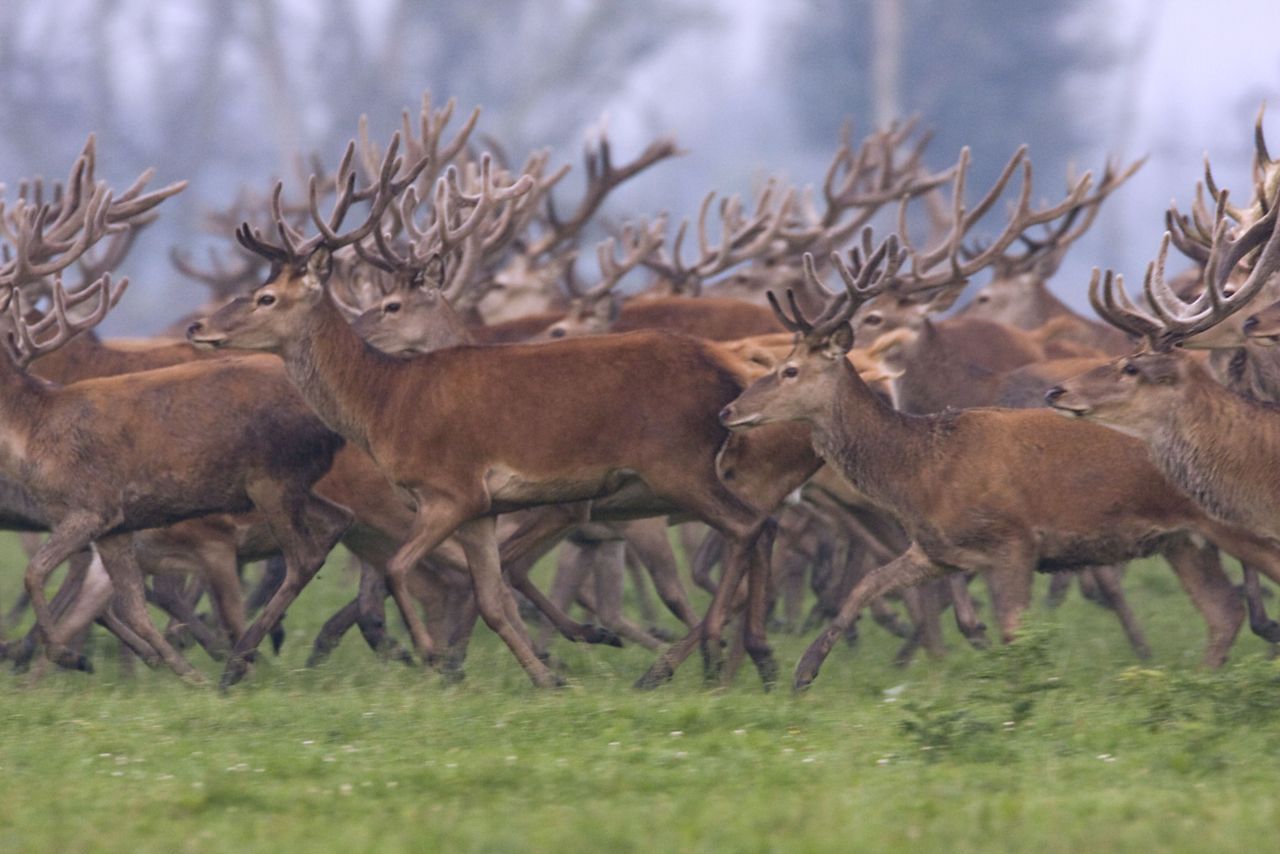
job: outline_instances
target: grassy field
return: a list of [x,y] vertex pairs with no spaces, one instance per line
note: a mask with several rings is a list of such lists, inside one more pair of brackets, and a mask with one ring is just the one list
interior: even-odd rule
[[[808,695],[763,694],[753,673],[743,671],[733,688],[708,692],[691,665],[666,689],[642,695],[629,687],[651,660],[643,650],[557,646],[573,684],[559,693],[537,694],[496,639],[485,631],[473,644],[464,685],[445,687],[436,676],[376,663],[353,635],[319,671],[300,667],[318,625],[351,591],[336,560],[288,614],[289,644],[228,695],[184,687],[163,671],[117,679],[112,643],[98,639],[95,675],[58,673],[33,686],[6,672],[0,702],[0,850],[242,851],[247,850],[948,850],[1237,850],[1271,836],[1278,819],[1271,764],[1280,752],[1280,669],[1259,640],[1243,635],[1227,668],[1211,675],[1195,668],[1203,629],[1167,570],[1155,563],[1132,570],[1126,584],[1155,648],[1155,661],[1136,667],[1113,617],[1074,596],[1058,611],[1036,610],[1020,644],[986,653],[968,650],[948,625],[952,655],[899,670],[888,663],[896,641],[869,624],[857,649],[837,648]],[[16,548],[6,537],[0,555],[13,568],[0,583],[0,600],[7,606],[20,584]],[[803,648],[803,638],[779,636],[776,647],[789,667]],[[217,666],[193,651],[192,659],[213,675]]]

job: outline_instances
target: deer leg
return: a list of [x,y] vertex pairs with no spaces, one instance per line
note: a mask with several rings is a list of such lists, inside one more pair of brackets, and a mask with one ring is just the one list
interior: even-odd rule
[[[359,559],[360,568],[357,619],[356,624],[368,646],[381,659],[411,665],[415,662],[409,651],[393,636],[387,631],[385,603],[389,593],[384,573],[364,559]],[[421,563],[412,571],[416,574],[423,572]]]
[[1246,564],[1242,564],[1244,590],[1250,627],[1253,633],[1271,643],[1280,642],[1280,624],[1267,615],[1263,598],[1263,593],[1258,573]]
[[132,532],[105,536],[97,539],[97,547],[116,594],[116,608],[121,620],[157,652],[164,662],[180,677],[187,681],[203,683],[204,679],[168,642],[147,614],[142,572],[135,555]]
[[[263,570],[244,605],[247,614],[255,614],[268,602],[279,588],[286,574],[285,558],[280,555],[273,555],[262,562]],[[277,623],[269,632],[274,654],[278,655],[283,645],[286,633],[282,623]]]
[[81,635],[107,607],[113,595],[113,586],[99,555],[94,553],[83,573],[83,580],[78,586],[77,595],[57,621],[48,643],[49,657],[62,668],[90,672],[94,671],[92,665],[84,654],[71,648],[77,636]]
[[986,626],[978,616],[976,605],[969,591],[969,577],[964,573],[955,573],[947,578],[957,628],[974,649],[984,650],[990,646],[986,634]]
[[1136,656],[1141,660],[1148,660],[1151,656],[1151,652],[1138,619],[1130,607],[1124,594],[1119,566],[1111,565],[1100,565],[1092,568],[1091,572],[1101,594],[1106,598],[1110,608],[1115,611],[1127,638]]
[[1055,609],[1061,606],[1065,601],[1076,573],[1067,571],[1051,573],[1048,593],[1046,600],[1046,606]]
[[[1161,550],[1193,604],[1205,620],[1208,638],[1202,660],[1204,667],[1219,668],[1225,662],[1244,619],[1244,608],[1236,591],[1226,575],[1216,554],[1207,549],[1199,549],[1186,537],[1178,537]],[[1242,560],[1251,560],[1256,556],[1275,565],[1275,556],[1269,547],[1254,553],[1247,543],[1220,541],[1214,542],[1224,550]],[[1238,551],[1251,552],[1242,555]]]
[[688,599],[687,593],[680,577],[677,561],[668,536],[665,521],[660,518],[626,523],[623,530],[627,545],[647,571],[660,598],[670,611],[688,627],[696,625],[698,618]]
[[206,542],[197,554],[203,565],[201,573],[212,606],[225,635],[228,649],[234,648],[246,630],[246,618],[244,598],[238,571],[238,563],[234,543],[226,541]]
[[716,565],[724,561],[725,543],[723,536],[713,529],[708,529],[697,549],[692,553],[691,566],[691,576],[695,584],[702,589],[714,595],[717,585],[713,575],[713,570]]
[[1031,604],[1033,581],[1033,571],[1029,559],[1022,560],[1011,557],[989,568],[984,574],[992,600],[992,610],[1000,629],[1002,642],[1008,644],[1014,642],[1023,615]]
[[580,597],[597,616],[602,625],[623,637],[650,650],[655,650],[662,646],[661,642],[624,616],[622,605],[625,574],[625,556],[626,544],[621,540],[609,540],[593,544],[581,552],[581,559],[588,564],[594,583],[594,591],[590,585],[583,585],[579,592]]
[[746,612],[744,617],[743,646],[755,665],[767,692],[777,683],[778,667],[767,639],[767,615],[772,596],[770,572],[770,559],[777,531],[777,523],[770,518],[765,520],[759,535],[751,547],[751,563],[747,573],[748,593]]
[[501,571],[494,519],[490,517],[479,517],[466,522],[457,528],[457,536],[466,553],[476,600],[480,614],[490,628],[502,638],[536,686],[542,688],[560,686],[562,682],[537,656],[526,635],[515,628],[509,620],[503,590],[506,584]]
[[640,613],[641,620],[650,625],[654,625],[658,619],[658,613],[655,603],[653,593],[645,576],[644,568],[632,549],[624,547],[623,560],[623,566],[626,577],[630,582],[636,601],[636,606]]
[[341,506],[311,492],[284,491],[274,480],[250,484],[249,495],[262,512],[269,529],[285,555],[286,571],[285,579],[267,604],[240,638],[225,666],[220,685],[225,690],[243,678],[262,639],[279,623],[288,607],[319,570],[330,551],[351,523],[351,513]]
[[24,583],[36,618],[37,638],[47,638],[54,627],[54,620],[45,596],[44,587],[52,571],[76,552],[87,547],[97,534],[111,525],[97,515],[80,513],[70,515],[58,523],[30,561],[25,572]]
[[807,649],[796,668],[793,686],[796,691],[804,690],[812,683],[825,659],[840,638],[870,600],[944,574],[949,571],[935,563],[914,543],[897,558],[870,571],[850,591],[832,622]]
[[[565,542],[557,553],[556,571],[553,577],[548,599],[554,610],[566,614],[574,599],[577,592],[583,585],[591,567],[589,563],[584,557],[584,547],[574,542]],[[552,632],[559,628],[552,622],[544,620],[537,636],[536,648],[541,654],[545,654],[548,648]]]
[[568,504],[540,507],[527,516],[516,531],[502,544],[500,551],[503,566],[511,585],[527,599],[570,641],[622,646],[616,634],[601,627],[575,622],[540,591],[528,576],[535,562],[576,526],[588,520],[590,508],[588,501]]
[[178,623],[165,633],[167,637],[179,632],[180,627],[184,627],[206,652],[216,661],[224,660],[230,648],[223,639],[218,637],[195,612],[194,605],[185,595],[183,579],[171,577],[158,577],[153,579],[151,600],[175,619]]
[[98,619],[102,626],[118,638],[125,648],[129,649],[150,668],[157,668],[162,662],[160,656],[151,648],[149,644],[124,623],[109,603]]

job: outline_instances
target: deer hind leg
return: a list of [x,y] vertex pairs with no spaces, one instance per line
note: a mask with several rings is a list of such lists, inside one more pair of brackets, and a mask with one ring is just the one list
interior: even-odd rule
[[[906,588],[900,594],[909,614],[913,627],[905,641],[895,655],[894,661],[897,666],[907,666],[918,648],[923,648],[931,658],[942,658],[946,653],[941,632],[941,616],[949,599],[949,590],[938,582],[929,582]],[[886,597],[879,597],[871,602],[869,606],[873,613],[877,603],[886,604]]]
[[1270,643],[1280,642],[1280,623],[1270,618],[1265,610],[1264,595],[1258,573],[1247,564],[1242,564],[1243,580],[1243,590],[1245,597],[1250,627],[1252,632]]
[[986,635],[987,626],[983,623],[978,615],[977,606],[969,590],[969,576],[965,573],[954,573],[947,580],[957,628],[973,648],[982,650],[989,648],[989,641]]
[[457,535],[467,555],[477,607],[481,616],[489,627],[502,638],[536,686],[542,688],[559,686],[562,682],[537,656],[525,632],[514,625],[510,618],[510,606],[515,606],[501,571],[494,519],[490,517],[480,517],[466,522],[457,528]]
[[[98,554],[93,553],[84,569],[82,582],[78,585],[74,599],[62,612],[49,639],[49,658],[60,666],[69,669],[92,672],[92,665],[83,653],[70,649],[76,639],[102,614],[106,611],[114,593],[110,578]],[[73,561],[82,556],[76,555]]]
[[1052,609],[1060,607],[1065,601],[1077,573],[1073,571],[1054,572],[1050,577],[1050,581],[1046,601],[1046,606]]
[[1152,655],[1140,623],[1130,607],[1124,592],[1122,582],[1121,567],[1116,565],[1101,565],[1092,568],[1090,571],[1108,608],[1115,611],[1127,638],[1136,656],[1141,660],[1148,660]]
[[[700,644],[704,660],[704,679],[718,684],[723,664],[722,634],[728,614],[746,572],[763,573],[763,579],[754,591],[765,600],[754,612],[748,602],[747,650],[763,680],[770,682],[776,678],[776,665],[767,642],[764,615],[767,610],[767,586],[774,525],[770,519],[752,508],[727,489],[712,470],[689,487],[665,496],[675,504],[696,514],[725,537],[726,547],[723,571],[709,607],[701,623],[664,653],[637,683],[638,688],[652,688],[669,680],[680,663]],[[767,526],[770,533],[761,546],[761,536]],[[685,472],[675,483],[687,482],[689,473]]]
[[116,593],[115,607],[121,620],[158,653],[162,660],[180,677],[190,682],[203,683],[203,678],[168,642],[152,621],[147,611],[142,571],[137,561],[131,532],[98,538],[97,547]]
[[24,584],[36,618],[36,639],[48,638],[54,627],[54,617],[46,599],[44,588],[52,571],[77,552],[87,547],[97,534],[110,527],[110,523],[96,514],[71,514],[56,525],[45,542],[40,547],[27,566],[24,578]]
[[[556,557],[556,570],[547,598],[556,611],[566,614],[573,602],[578,590],[582,588],[591,570],[590,562],[585,559],[583,546],[574,542],[565,542],[561,546]],[[538,652],[543,656],[547,653],[552,634],[559,626],[548,620],[541,622],[535,645]]]
[[579,589],[579,599],[594,612],[602,625],[620,636],[649,650],[657,650],[663,643],[623,615],[623,602],[625,575],[625,542],[615,539],[594,543],[579,551],[580,559],[587,564],[594,584],[584,584]]
[[[1195,607],[1205,620],[1208,636],[1202,662],[1205,667],[1216,668],[1223,664],[1244,620],[1244,609],[1237,592],[1224,571],[1215,551],[1196,547],[1187,536],[1179,536],[1165,546],[1162,553]],[[1237,554],[1237,543],[1219,542],[1221,548],[1243,560],[1250,560],[1250,555]]]
[[812,683],[825,659],[840,638],[856,619],[863,608],[873,599],[945,574],[949,571],[935,563],[913,542],[908,549],[897,558],[872,570],[860,579],[846,597],[833,621],[810,645],[797,665],[793,685],[796,691],[804,690]]
[[502,565],[511,585],[530,602],[570,641],[621,646],[621,641],[616,634],[602,627],[572,621],[562,608],[546,597],[529,578],[529,573],[536,561],[573,529],[588,520],[590,509],[588,501],[538,507],[526,514],[519,527],[502,544],[500,550]]
[[349,526],[353,516],[347,509],[309,491],[288,490],[276,481],[262,481],[249,485],[249,494],[255,505],[262,512],[269,529],[285,556],[285,578],[270,600],[240,638],[226,664],[221,681],[224,690],[243,678],[262,639],[279,623],[288,607],[319,570],[328,554]]
[[148,600],[166,612],[175,621],[165,632],[166,637],[174,639],[173,643],[182,644],[176,637],[183,634],[183,628],[216,661],[224,660],[229,649],[224,638],[219,638],[199,616],[195,609],[195,603],[187,597],[185,579],[179,576],[154,576]]
[[677,561],[668,536],[665,520],[653,519],[625,523],[622,529],[628,547],[647,571],[659,597],[671,612],[690,629],[697,624],[698,618],[689,601],[686,589],[680,577]]

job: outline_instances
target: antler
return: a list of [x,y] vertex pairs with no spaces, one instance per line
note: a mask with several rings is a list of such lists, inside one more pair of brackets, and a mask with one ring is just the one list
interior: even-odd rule
[[[1004,167],[994,184],[971,209],[966,206],[965,195],[970,149],[964,148],[954,169],[952,184],[950,226],[945,236],[933,248],[922,251],[914,249],[906,239],[908,198],[900,203],[898,231],[911,257],[910,271],[896,277],[893,288],[905,293],[965,285],[970,277],[996,260],[1029,228],[1050,222],[1076,209],[1086,200],[1092,181],[1091,173],[1086,173],[1069,188],[1066,198],[1057,204],[1032,210],[1032,169],[1025,145],[1017,150]],[[964,244],[966,235],[994,206],[1018,171],[1022,172],[1019,192],[1007,223],[996,238],[982,250],[966,254]]]
[[[1043,224],[1043,232],[1035,237],[1024,232],[1016,235],[1016,241],[1023,247],[1020,252],[1002,252],[994,261],[1007,275],[1038,269],[1046,276],[1052,274],[1067,249],[1086,232],[1097,218],[1104,200],[1145,164],[1147,157],[1142,157],[1121,170],[1110,159],[1105,165],[1101,180],[1095,189],[1067,211],[1057,224]],[[968,257],[978,256],[984,249],[975,247],[963,250]],[[1070,178],[1067,189],[1071,190]]]
[[[399,219],[408,240],[404,256],[393,247],[391,236],[378,229],[372,230],[372,247],[357,241],[353,247],[361,258],[379,268],[394,273],[424,268],[435,255],[452,271],[444,286],[447,296],[457,296],[486,254],[494,251],[511,238],[513,221],[530,213],[518,203],[538,185],[534,175],[524,174],[514,181],[503,184],[507,173],[494,171],[491,157],[487,153],[481,157],[479,171],[460,177],[459,169],[451,166],[436,183],[428,221],[419,226],[414,215],[420,201],[414,187],[404,193],[398,208]],[[537,170],[545,159],[531,161]]]
[[186,251],[175,248],[170,250],[170,262],[181,274],[201,283],[211,290],[215,298],[226,299],[245,290],[261,277],[262,258],[238,250],[235,254],[237,260],[234,265],[227,261],[225,255],[220,253],[213,247],[208,247],[209,266],[203,270],[195,265]]
[[[767,293],[770,305],[781,322],[788,330],[801,334],[810,346],[818,346],[849,321],[860,306],[885,290],[892,282],[909,257],[897,235],[890,235],[874,248],[872,229],[864,228],[860,245],[850,250],[848,263],[837,253],[833,252],[829,259],[845,285],[845,292],[833,295],[816,319],[810,322],[800,307],[793,291],[788,288],[787,297],[790,315],[781,305],[773,291]],[[804,276],[815,292],[830,294],[821,280],[812,253],[803,253]]]
[[721,229],[720,241],[714,245],[710,239],[707,219],[716,197],[714,190],[704,197],[697,219],[698,260],[688,265],[682,259],[682,248],[689,224],[688,220],[683,220],[675,235],[669,255],[664,248],[642,263],[671,282],[677,291],[697,293],[703,281],[746,261],[759,257],[768,251],[784,229],[794,198],[794,191],[788,189],[779,194],[777,181],[769,180],[760,192],[752,216],[746,217],[743,213],[741,199],[736,195],[722,198],[718,207]]
[[[355,188],[356,175],[352,166],[355,150],[355,142],[348,143],[337,172],[340,188],[328,218],[320,215],[318,180],[314,174],[310,177],[308,189],[310,215],[318,233],[305,239],[301,232],[290,224],[282,209],[283,182],[277,182],[272,198],[273,218],[281,243],[272,243],[248,222],[242,223],[235,235],[244,247],[273,262],[297,266],[322,246],[332,251],[357,243],[376,231],[381,219],[394,200],[412,185],[430,160],[424,156],[405,168],[403,159],[397,156],[401,136],[396,132],[388,146],[375,183],[357,192]],[[345,232],[338,231],[352,204],[357,201],[369,203],[369,211],[362,224]]]
[[[91,136],[72,171],[65,190],[55,190],[53,201],[42,203],[20,197],[12,210],[0,214],[10,246],[4,253],[5,261],[0,267],[0,311],[8,311],[8,344],[12,358],[22,367],[41,354],[54,349],[76,334],[97,325],[120,298],[128,284],[125,278],[114,284],[107,272],[72,293],[63,288],[61,272],[79,261],[92,246],[108,234],[121,235],[160,202],[184,188],[184,181],[146,195],[142,192],[153,171],[148,169],[116,200],[105,183],[94,182],[94,141]],[[29,322],[18,293],[25,286],[44,283],[47,276],[55,277],[49,289],[52,309],[37,321]],[[122,250],[122,237],[117,239],[104,255],[86,263],[91,267],[104,266]],[[71,313],[86,306],[92,306],[75,320]],[[33,199],[43,199],[42,189],[31,193]]]
[[[1164,233],[1156,260],[1148,265],[1144,281],[1144,291],[1153,315],[1137,307],[1124,291],[1123,277],[1108,271],[1103,278],[1095,267],[1090,284],[1090,302],[1101,317],[1124,331],[1145,337],[1153,350],[1166,350],[1182,340],[1205,331],[1220,323],[1245,306],[1280,272],[1280,206],[1272,206],[1267,214],[1234,237],[1228,237],[1228,206],[1226,190],[1218,195],[1213,235],[1202,276],[1203,292],[1189,303],[1181,300],[1165,280],[1165,265],[1172,234]],[[1228,293],[1228,281],[1247,256],[1256,250],[1258,254],[1244,282]]]
[[606,133],[601,131],[597,145],[594,149],[589,143],[584,147],[584,164],[586,175],[586,189],[573,214],[562,221],[556,212],[552,195],[548,192],[546,200],[547,233],[528,247],[528,255],[535,256],[546,254],[574,240],[596,212],[611,191],[637,174],[658,162],[682,153],[673,137],[664,137],[652,141],[640,155],[630,162],[619,166],[613,165],[611,144]]
[[[643,221],[637,225],[625,224],[618,239],[608,238],[597,245],[597,255],[601,276],[600,281],[590,289],[584,290],[578,285],[571,266],[565,278],[566,285],[576,299],[586,302],[593,302],[608,296],[621,279],[661,246],[665,240],[666,224],[666,215],[660,215],[647,226]],[[624,255],[619,259],[617,254],[619,242],[623,246]]]

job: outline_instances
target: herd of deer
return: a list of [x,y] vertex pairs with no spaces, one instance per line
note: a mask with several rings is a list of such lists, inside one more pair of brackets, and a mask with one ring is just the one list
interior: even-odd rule
[[[1243,621],[1272,642],[1280,633],[1263,608],[1257,572],[1280,584],[1280,417],[1269,407],[1280,391],[1280,186],[1258,119],[1252,193],[1246,205],[1232,205],[1209,171],[1189,216],[1170,210],[1167,233],[1136,302],[1118,276],[1094,274],[1089,298],[1105,325],[1072,313],[1045,284],[1107,197],[1141,165],[1072,180],[1056,204],[1034,204],[1030,159],[1020,148],[975,205],[967,202],[968,149],[950,169],[928,172],[914,123],[890,126],[855,146],[847,132],[816,195],[771,179],[752,205],[707,195],[692,230],[683,222],[669,242],[665,216],[616,227],[598,249],[598,281],[584,285],[575,264],[584,234],[614,187],[679,152],[672,140],[657,140],[633,162],[615,165],[606,139],[587,151],[585,193],[567,217],[551,201],[568,167],[553,170],[544,151],[514,169],[500,150],[477,153],[477,109],[445,143],[455,104],[434,110],[428,98],[384,148],[371,142],[363,124],[332,174],[316,166],[302,201],[245,195],[214,223],[237,236],[240,255],[202,269],[180,254],[174,264],[231,300],[180,321],[187,340],[101,341],[93,330],[126,290],[111,274],[160,203],[185,185],[146,192],[150,171],[117,197],[96,176],[92,137],[63,185],[24,182],[0,212],[5,251],[0,274],[0,521],[10,530],[39,533],[24,581],[37,626],[2,651],[22,664],[42,650],[56,664],[87,669],[82,637],[96,620],[146,662],[200,680],[177,646],[180,626],[225,663],[224,688],[244,677],[260,646],[339,541],[359,560],[360,593],[321,630],[311,660],[320,661],[353,625],[379,654],[422,663],[458,677],[477,616],[499,635],[537,686],[560,683],[545,654],[551,628],[574,641],[664,647],[662,633],[622,613],[625,573],[641,567],[688,634],[668,645],[638,685],[657,686],[699,648],[709,679],[748,655],[768,687],[779,676],[765,628],[773,610],[794,625],[809,575],[826,625],[799,662],[793,684],[804,688],[864,608],[906,640],[899,657],[941,650],[940,615],[950,605],[966,639],[986,643],[967,580],[982,573],[1002,640],[1013,639],[1037,570],[1078,578],[1089,596],[1114,609],[1139,656],[1147,646],[1119,582],[1124,561],[1160,553],[1207,623],[1206,665],[1222,664]],[[705,615],[692,609],[665,526],[693,522],[684,526],[695,582],[713,594]],[[567,537],[552,590],[545,595],[528,577],[534,562]],[[971,235],[1017,184],[996,236],[979,245]],[[273,567],[246,602],[240,568],[267,558]],[[976,274],[992,279],[962,311],[940,320]],[[388,594],[410,634],[411,653],[386,630]],[[1178,282],[1165,279],[1170,242],[1195,264]],[[1222,569],[1219,550],[1245,565],[1244,602]],[[896,233],[876,242],[869,224],[897,209]],[[616,285],[643,268],[652,282],[624,299]],[[52,600],[44,589],[54,569],[70,559],[70,571]],[[151,621],[148,599],[174,615],[167,632]],[[538,610],[545,630],[531,635],[521,605]],[[595,615],[598,626],[568,616],[575,601]],[[215,619],[196,613],[207,593]],[[928,246],[910,242],[926,222]],[[63,284],[74,264],[82,283]]]

